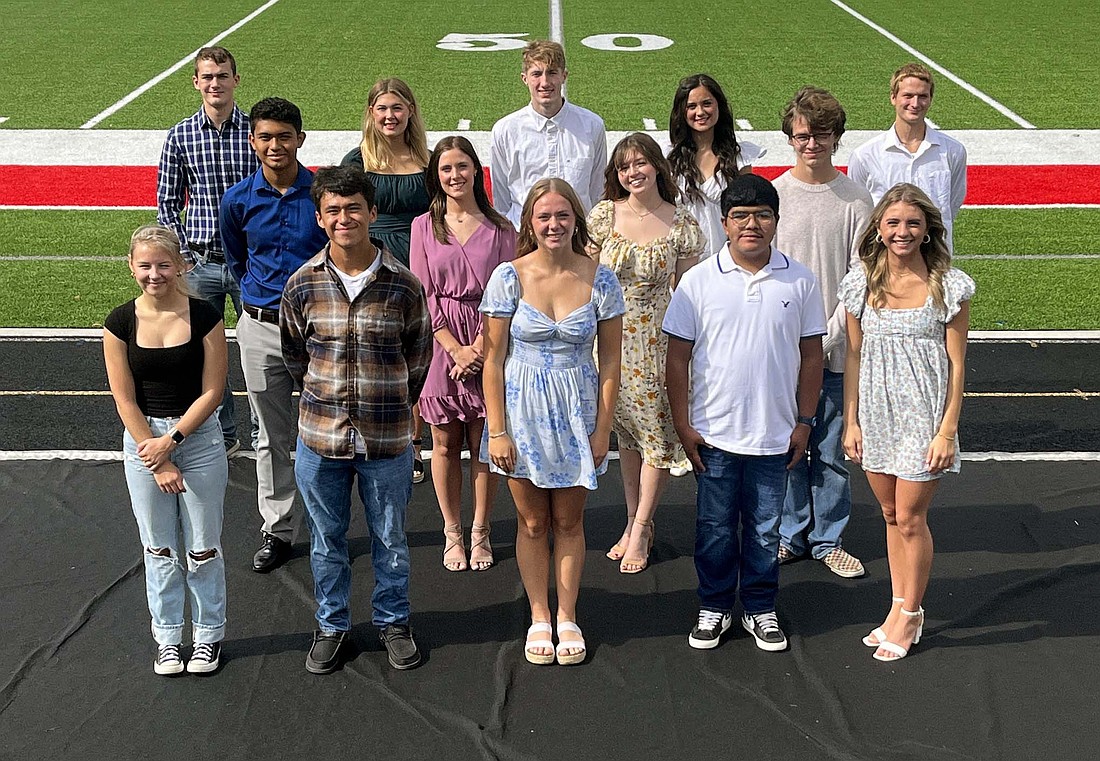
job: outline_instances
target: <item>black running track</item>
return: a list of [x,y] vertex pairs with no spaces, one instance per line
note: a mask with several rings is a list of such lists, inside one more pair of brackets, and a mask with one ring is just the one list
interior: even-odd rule
[[[661,505],[651,568],[639,576],[622,576],[602,554],[621,532],[624,510],[616,462],[590,499],[585,522],[590,545],[578,618],[590,647],[582,667],[537,667],[524,662],[521,643],[528,621],[513,552],[515,518],[506,489],[498,497],[493,536],[499,564],[488,572],[449,573],[440,566],[440,522],[430,482],[415,487],[408,524],[413,563],[413,624],[426,659],[414,672],[392,672],[369,622],[370,562],[363,518],[353,522],[353,645],[343,669],[321,678],[303,670],[314,608],[305,529],[299,525],[292,562],[267,577],[248,570],[258,540],[253,461],[234,459],[222,541],[228,562],[229,626],[221,670],[211,677],[154,676],[140,553],[120,463],[66,460],[0,462],[0,759],[295,759],[299,758],[488,759],[984,759],[1095,758],[1100,739],[1096,693],[1100,677],[1100,466],[1095,462],[966,462],[961,475],[945,479],[930,517],[937,547],[925,637],[908,658],[890,665],[874,661],[859,639],[884,616],[890,600],[882,525],[863,476],[853,475],[854,508],[844,545],[868,565],[866,578],[843,581],[812,560],[782,567],[779,613],[792,643],[788,653],[764,653],[735,625],[715,651],[694,651],[685,642],[695,616],[693,477],[674,479]],[[994,397],[966,400],[961,435],[969,451],[1100,451],[1100,398]],[[0,450],[117,449],[120,429],[108,397],[45,397],[0,395]],[[968,392],[1096,392],[1096,344],[977,344],[970,346]],[[105,389],[95,342],[0,342],[3,389]]]

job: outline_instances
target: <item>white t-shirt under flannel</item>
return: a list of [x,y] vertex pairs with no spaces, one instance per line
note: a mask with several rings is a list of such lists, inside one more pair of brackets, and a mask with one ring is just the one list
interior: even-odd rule
[[800,341],[827,332],[822,297],[812,271],[773,248],[769,262],[756,274],[735,265],[727,245],[714,255],[686,272],[671,299],[662,327],[668,335],[692,342],[689,422],[710,446],[740,455],[773,455],[787,452],[798,412],[796,393],[801,362]]

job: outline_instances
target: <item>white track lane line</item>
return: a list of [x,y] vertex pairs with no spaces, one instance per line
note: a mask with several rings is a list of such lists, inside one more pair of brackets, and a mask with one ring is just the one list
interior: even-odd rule
[[959,86],[1025,129],[1036,129],[1035,125],[1029,122],[993,98],[964,80],[885,29],[845,4],[839,0],[829,0],[836,6],[874,30]]
[[[973,462],[1100,462],[1100,452],[964,452],[959,455],[962,461]],[[23,451],[0,451],[0,462],[50,461],[54,460],[123,461],[122,451],[97,450],[29,450]],[[229,459],[255,459],[254,452],[244,451],[236,454]],[[608,452],[608,460],[612,461],[620,459],[617,451]],[[464,450],[461,454],[461,459],[466,460],[470,459],[470,453]],[[427,450],[423,452],[424,460],[431,460],[431,451]]]
[[196,49],[171,67],[162,72],[83,124],[79,129],[91,129],[105,119],[117,112],[144,93],[177,71],[192,63],[196,54],[201,47],[209,47],[215,45],[226,37],[246,24],[280,1],[278,0],[269,0],[264,5]]

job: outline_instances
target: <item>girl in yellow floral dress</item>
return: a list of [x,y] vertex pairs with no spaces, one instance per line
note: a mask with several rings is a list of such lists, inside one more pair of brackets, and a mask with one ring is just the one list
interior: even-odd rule
[[705,246],[702,230],[685,207],[676,205],[678,192],[667,162],[655,140],[643,133],[631,133],[616,145],[605,173],[605,198],[592,209],[588,221],[594,255],[617,275],[625,296],[627,309],[624,319],[621,386],[612,426],[618,439],[628,523],[620,539],[606,555],[620,562],[621,573],[638,573],[646,568],[653,541],[653,517],[671,468],[685,459],[674,429],[666,393],[664,374],[667,339],[660,329],[673,289],[681,274],[696,263]]

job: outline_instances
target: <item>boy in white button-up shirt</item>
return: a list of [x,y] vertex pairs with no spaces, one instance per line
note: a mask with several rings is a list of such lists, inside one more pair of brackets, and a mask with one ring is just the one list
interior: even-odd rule
[[899,183],[911,183],[925,191],[941,212],[946,229],[948,246],[953,250],[953,224],[965,200],[967,156],[964,146],[958,141],[928,125],[926,118],[934,92],[934,83],[931,71],[921,64],[909,63],[896,70],[891,81],[891,102],[895,109],[896,119],[891,128],[855,149],[849,158],[848,176],[868,189],[876,204],[889,189]]
[[560,44],[547,41],[533,41],[524,48],[522,79],[530,92],[531,100],[527,106],[500,119],[492,128],[490,166],[494,206],[518,228],[523,204],[530,189],[538,180],[548,177],[558,177],[567,181],[578,194],[586,214],[602,196],[607,155],[604,122],[595,113],[565,101],[562,90],[568,74],[564,51]]

